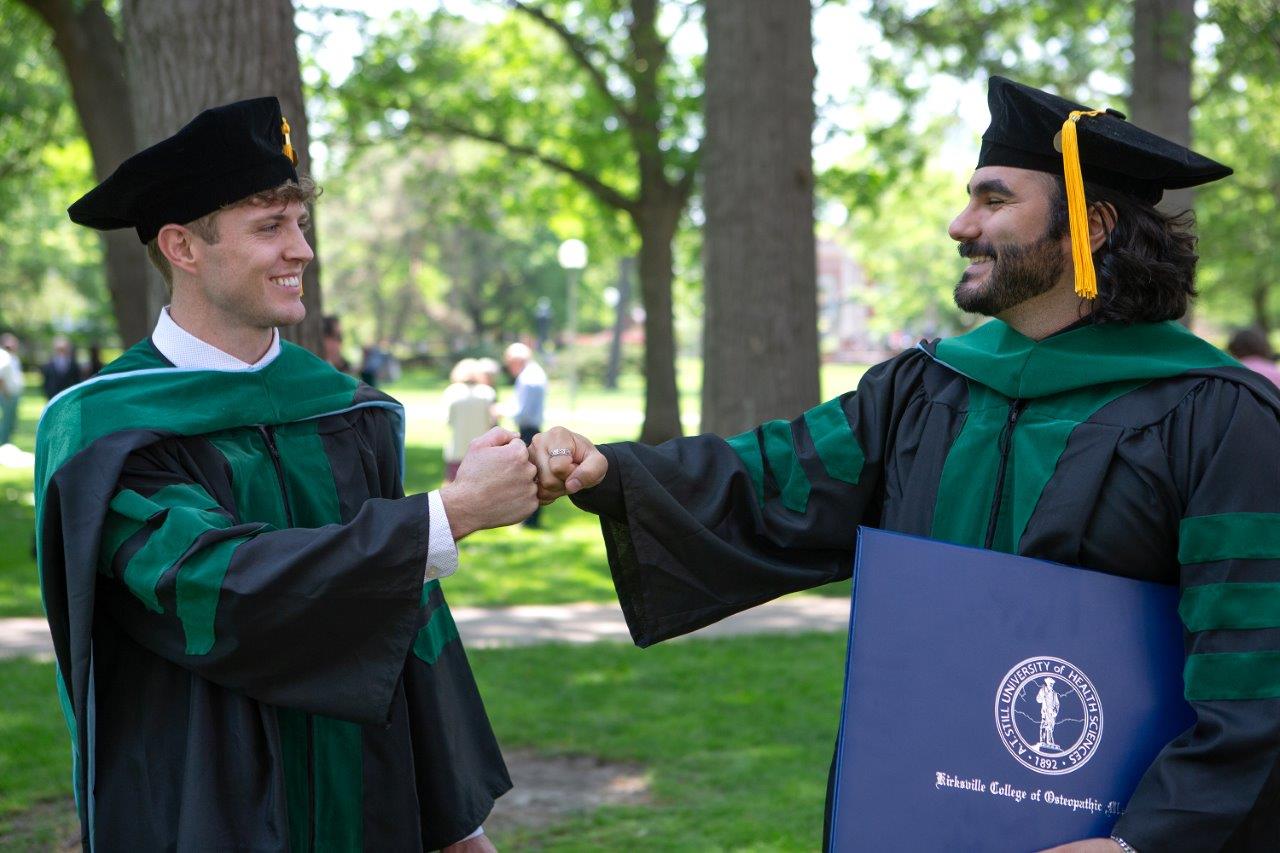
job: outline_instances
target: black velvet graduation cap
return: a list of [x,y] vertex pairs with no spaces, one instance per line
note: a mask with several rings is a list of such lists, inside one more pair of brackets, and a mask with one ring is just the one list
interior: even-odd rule
[[[1160,200],[1164,190],[1196,186],[1229,176],[1233,169],[1125,121],[1125,115],[1109,108],[1099,115],[1083,116],[1077,122],[1079,160],[1084,180],[1118,190],[1152,205]],[[1064,164],[1060,133],[1071,111],[1091,112],[1090,108],[999,76],[989,78],[988,101],[992,121],[983,136],[978,166],[1004,165],[1064,175]]]
[[241,101],[205,110],[172,136],[128,158],[108,178],[69,207],[71,221],[100,230],[134,227],[142,243],[148,243],[166,223],[184,224],[261,191],[298,179],[289,128],[276,97],[264,97]]
[[1192,187],[1232,175],[1232,169],[1127,122],[1124,115],[1114,110],[1093,110],[1062,98],[995,75],[989,79],[988,102],[992,120],[984,135],[977,166],[1009,166],[1055,174],[1064,177],[1076,292],[1082,299],[1095,299],[1098,293],[1088,230],[1084,180],[1111,188],[1151,205],[1159,203],[1165,189]]

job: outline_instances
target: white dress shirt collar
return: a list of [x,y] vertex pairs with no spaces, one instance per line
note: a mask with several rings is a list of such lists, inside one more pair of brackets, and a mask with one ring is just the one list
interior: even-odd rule
[[280,342],[278,330],[272,329],[272,341],[265,354],[251,365],[225,352],[184,330],[171,317],[167,305],[161,311],[151,339],[156,349],[176,367],[182,368],[236,371],[261,368],[273,361],[280,353]]

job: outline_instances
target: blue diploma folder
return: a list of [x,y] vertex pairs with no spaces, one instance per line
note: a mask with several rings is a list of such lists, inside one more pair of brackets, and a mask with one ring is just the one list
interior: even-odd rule
[[837,753],[830,844],[835,851],[1031,851],[1088,837],[1107,836],[1147,767],[1164,745],[1190,726],[1195,717],[1182,695],[1183,633],[1176,613],[1178,589],[1032,559],[862,528],[856,558],[844,702]]

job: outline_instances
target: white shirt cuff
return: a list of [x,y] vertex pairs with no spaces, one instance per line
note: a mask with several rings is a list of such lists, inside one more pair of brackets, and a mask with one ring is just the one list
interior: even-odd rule
[[485,834],[483,824],[469,835],[460,840],[465,841],[470,840],[476,838]]
[[449,522],[438,490],[433,490],[428,494],[429,506],[429,537],[428,558],[424,576],[425,581],[436,580],[451,575],[458,569],[458,555],[455,541],[452,536]]

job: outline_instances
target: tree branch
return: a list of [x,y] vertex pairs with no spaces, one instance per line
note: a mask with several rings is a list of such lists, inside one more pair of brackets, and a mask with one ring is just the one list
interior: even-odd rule
[[424,129],[429,132],[434,131],[442,134],[462,137],[497,145],[512,154],[533,159],[550,169],[571,178],[607,206],[627,212],[632,212],[636,205],[635,201],[589,173],[543,153],[530,146],[518,144],[504,138],[499,135],[445,120],[428,118]]
[[507,0],[508,4],[515,10],[522,13],[551,31],[562,41],[578,65],[585,70],[595,85],[629,126],[633,125],[635,117],[633,108],[616,95],[609,87],[604,71],[595,65],[590,55],[593,49],[604,53],[601,48],[589,44],[583,39],[569,30],[563,23],[554,19],[541,8],[520,0]]

